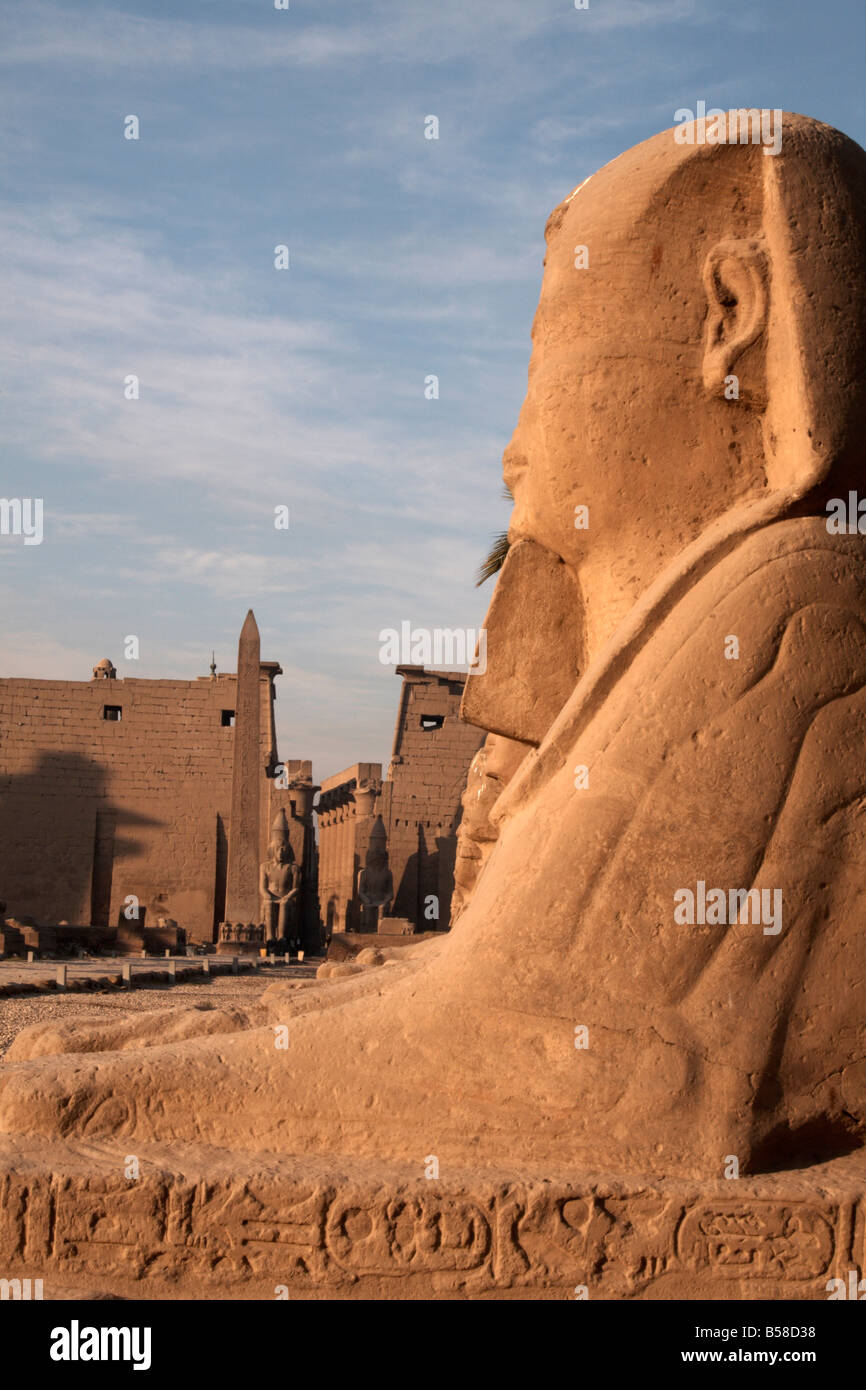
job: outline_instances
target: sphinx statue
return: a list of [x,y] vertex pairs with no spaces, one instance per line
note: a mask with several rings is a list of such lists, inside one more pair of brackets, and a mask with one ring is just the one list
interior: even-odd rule
[[451,903],[451,923],[452,927],[468,905],[476,882],[496,841],[497,831],[490,818],[493,807],[528,751],[528,746],[493,734],[489,734],[472,760],[467,777],[467,782],[461,802],[462,813],[459,825],[455,858],[454,887]]
[[276,1053],[266,1025],[123,1053],[33,1056],[2,1068],[0,1130],[36,1146],[46,1138],[209,1144],[238,1151],[416,1161],[432,1150],[442,1164],[494,1171],[509,1163],[543,1175],[575,1169],[705,1179],[734,1154],[746,1175],[831,1158],[861,1145],[866,1128],[862,1001],[852,985],[866,971],[866,931],[860,921],[866,824],[866,538],[827,529],[827,507],[862,481],[866,430],[866,153],[839,132],[805,117],[784,115],[779,154],[739,143],[684,144],[669,130],[626,152],[575,189],[551,215],[526,398],[503,467],[514,497],[509,552],[487,615],[487,670],[466,682],[465,717],[527,750],[486,815],[496,838],[453,932],[384,966],[292,994],[275,984],[262,1007],[290,1027],[291,1047]]

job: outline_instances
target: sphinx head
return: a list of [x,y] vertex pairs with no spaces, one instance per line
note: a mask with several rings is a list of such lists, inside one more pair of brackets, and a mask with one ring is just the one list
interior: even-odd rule
[[[615,160],[582,184],[551,214],[526,398],[504,460],[504,474],[516,500],[509,535],[513,543],[487,621],[488,671],[467,683],[466,718],[498,733],[537,744],[580,674],[639,597],[679,554],[720,520],[742,508],[761,509],[767,520],[797,511],[822,511],[826,499],[858,484],[866,434],[866,153],[852,141],[820,122],[786,113],[778,155],[755,143],[682,144],[681,127],[655,136]],[[551,696],[527,688],[523,716],[514,692],[514,668],[533,643],[559,644],[559,679],[546,681]],[[546,613],[534,637],[520,631],[521,618]]]

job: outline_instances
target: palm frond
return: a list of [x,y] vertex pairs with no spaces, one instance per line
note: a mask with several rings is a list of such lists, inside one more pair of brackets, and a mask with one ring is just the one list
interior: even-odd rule
[[478,571],[476,581],[476,587],[480,587],[489,579],[499,573],[505,561],[509,548],[508,532],[503,532],[496,536],[490,550]]

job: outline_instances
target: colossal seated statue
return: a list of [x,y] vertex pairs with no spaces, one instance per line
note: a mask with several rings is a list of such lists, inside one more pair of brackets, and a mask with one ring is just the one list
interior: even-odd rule
[[380,919],[389,916],[394,897],[393,876],[388,863],[387,836],[381,817],[377,817],[372,829],[365,857],[365,863],[358,876],[358,896],[360,903],[361,931],[374,932],[380,930]]
[[281,808],[272,825],[268,859],[259,866],[259,891],[264,928],[264,941],[289,940],[293,936],[300,888],[300,868],[293,857],[285,811]]
[[271,990],[273,1017],[290,1024],[291,1046],[277,1051],[270,1026],[146,1048],[138,1058],[108,1053],[20,1060],[2,1069],[0,1127],[15,1136],[210,1144],[243,1151],[405,1160],[435,1152],[440,1164],[492,1170],[515,1164],[545,1176],[575,1168],[703,1179],[735,1154],[743,1174],[832,1157],[860,1145],[866,1122],[863,1004],[856,987],[866,967],[862,888],[866,843],[866,540],[827,530],[827,504],[862,482],[866,413],[866,153],[834,129],[787,114],[778,155],[757,145],[680,143],[669,130],[630,150],[584,182],[553,212],[526,396],[504,468],[515,499],[509,552],[488,615],[488,671],[467,683],[466,714],[495,734],[531,746],[490,814],[498,836],[457,926],[432,952],[294,995]]

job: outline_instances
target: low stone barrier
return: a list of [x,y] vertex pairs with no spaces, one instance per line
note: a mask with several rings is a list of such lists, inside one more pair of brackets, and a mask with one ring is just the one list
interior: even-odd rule
[[0,997],[9,997],[50,993],[111,992],[140,985],[162,985],[210,978],[217,975],[235,974],[256,969],[264,962],[223,958],[218,962],[205,956],[201,962],[190,963],[171,961],[158,968],[152,958],[134,962],[127,959],[122,963],[120,971],[97,975],[72,974],[70,962],[38,962],[43,969],[53,969],[56,973],[32,979],[13,979],[4,983],[0,975]]

